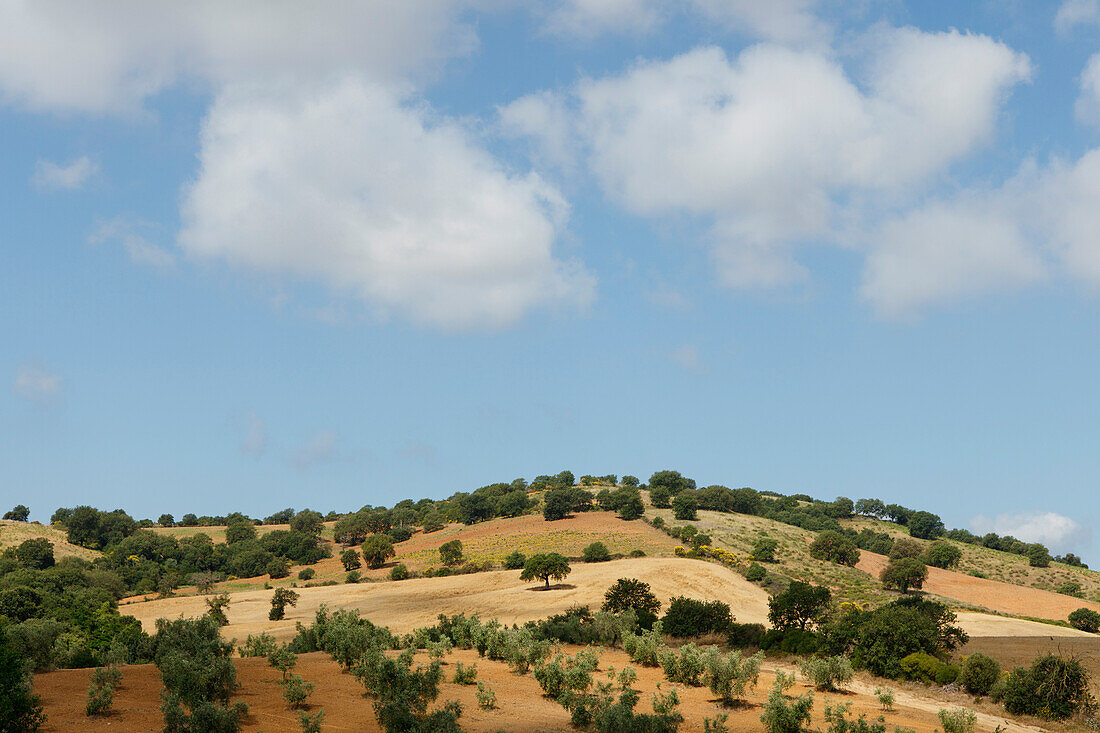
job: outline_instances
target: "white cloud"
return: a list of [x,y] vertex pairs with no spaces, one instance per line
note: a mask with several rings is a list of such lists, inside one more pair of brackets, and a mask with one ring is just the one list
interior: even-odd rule
[[240,449],[243,454],[255,458],[262,456],[266,452],[268,441],[266,422],[255,413],[249,412],[245,418],[244,433],[240,445]]
[[569,212],[558,191],[533,175],[513,175],[478,145],[462,127],[401,99],[387,87],[350,80],[319,90],[233,88],[218,96],[203,126],[200,173],[185,195],[180,246],[192,256],[219,259],[253,270],[315,280],[359,296],[380,313],[393,312],[417,321],[447,328],[501,327],[511,324],[538,305],[561,303],[584,306],[592,297],[594,280],[578,265],[556,259],[551,250]]
[[745,31],[759,38],[792,43],[812,42],[826,39],[832,32],[830,27],[816,15],[817,0],[729,0],[691,0],[692,5],[705,16],[722,23],[732,29]]
[[498,108],[499,126],[502,134],[510,138],[529,138],[535,145],[535,161],[541,165],[569,170],[575,166],[578,142],[575,124],[561,95],[551,92],[538,92],[520,98]]
[[181,3],[164,0],[124,0],[103,4],[75,3],[62,0],[0,2],[0,98],[34,109],[103,113],[134,112],[147,98],[180,82],[220,85],[224,83],[276,79],[317,80],[354,70],[378,79],[396,80],[424,71],[432,62],[470,52],[478,43],[472,29],[456,19],[466,0],[422,0],[386,3],[321,0],[305,3],[294,0],[197,0]]
[[149,228],[150,225],[123,217],[118,217],[101,224],[89,237],[89,243],[96,244],[115,242],[120,244],[127,253],[132,262],[161,270],[171,269],[176,263],[175,255],[166,249],[150,241],[139,233],[140,229]]
[[546,29],[553,33],[590,38],[605,32],[628,33],[643,33],[653,30],[663,19],[668,3],[663,0],[562,0],[552,7],[546,17]]
[[14,394],[42,406],[48,405],[60,396],[64,386],[63,378],[50,370],[45,365],[35,362],[28,362],[19,366],[13,379],[12,390]]
[[328,430],[322,430],[311,436],[307,442],[295,450],[292,455],[292,463],[297,470],[304,471],[317,465],[334,461],[338,456],[339,435],[334,431]]
[[31,184],[37,189],[47,191],[80,189],[97,172],[97,166],[89,157],[83,156],[76,159],[67,165],[63,165],[44,160],[37,161],[35,171],[31,178]]
[[994,532],[1000,535],[1009,535],[1025,542],[1041,543],[1056,551],[1061,552],[1074,549],[1074,546],[1087,542],[1089,538],[1089,531],[1073,519],[1053,512],[1034,512],[1010,515],[1002,514],[993,519],[980,515],[973,518],[969,523],[971,530],[978,534]]
[[1065,0],[1059,8],[1054,21],[1055,29],[1062,33],[1066,33],[1079,25],[1100,25],[1100,0]]
[[1095,126],[1100,126],[1100,52],[1090,57],[1081,75],[1080,82],[1080,92],[1075,105],[1076,118],[1082,123]]
[[[750,47],[731,60],[718,47],[699,48],[667,61],[642,62],[620,75],[584,81],[562,102],[579,134],[579,151],[606,192],[628,210],[648,218],[687,214],[712,223],[710,238],[718,278],[734,288],[769,287],[800,281],[806,274],[794,257],[795,246],[809,242],[864,246],[867,231],[860,202],[883,200],[888,207],[926,189],[957,162],[992,139],[997,116],[1010,89],[1031,77],[1028,58],[987,37],[954,32],[926,33],[911,28],[877,32],[866,39],[865,80],[859,85],[829,53],[765,43]],[[560,111],[522,115],[524,125],[512,125],[545,149],[561,148]],[[501,113],[514,122],[513,110],[545,108],[555,97],[524,97]]]

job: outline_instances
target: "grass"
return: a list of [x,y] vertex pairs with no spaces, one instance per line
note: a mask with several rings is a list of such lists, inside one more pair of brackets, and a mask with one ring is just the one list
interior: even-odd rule
[[55,559],[60,559],[64,557],[77,557],[89,560],[93,560],[101,554],[97,551],[92,550],[67,543],[65,530],[35,522],[18,522],[6,520],[0,520],[0,551],[16,546],[29,539],[44,538],[53,543]]

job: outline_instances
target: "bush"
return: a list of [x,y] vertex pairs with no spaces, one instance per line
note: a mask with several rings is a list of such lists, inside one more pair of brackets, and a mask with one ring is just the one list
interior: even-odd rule
[[1068,619],[1071,626],[1077,629],[1091,633],[1096,633],[1100,628],[1100,613],[1087,608],[1079,608],[1069,614]]
[[767,572],[765,568],[757,562],[752,562],[744,573],[744,577],[751,582],[760,582],[767,576]]
[[894,542],[888,556],[892,560],[897,560],[907,558],[920,558],[924,553],[924,547],[921,543],[911,539],[901,538]]
[[942,667],[946,666],[941,660],[929,654],[921,652],[916,652],[906,656],[899,661],[901,678],[931,684],[935,683]]
[[31,680],[25,668],[24,662],[12,647],[4,630],[0,627],[0,730],[9,731],[37,731],[45,721],[39,698],[32,691]]
[[313,579],[316,573],[314,568],[309,567],[303,569],[299,571],[297,576],[299,580],[307,581]]
[[228,625],[229,621],[225,610],[228,606],[230,602],[230,596],[226,593],[222,593],[205,599],[207,610],[206,616],[216,623],[219,627]]
[[271,608],[269,612],[269,620],[281,620],[285,618],[285,610],[287,606],[295,606],[300,596],[296,592],[286,588],[276,588],[271,601]]
[[825,614],[831,602],[831,592],[827,587],[813,585],[800,581],[792,581],[786,590],[769,599],[769,620],[776,629],[784,630],[796,628],[802,630],[815,626]]
[[971,694],[979,696],[987,695],[1000,677],[1001,667],[998,661],[981,653],[975,653],[965,658],[960,666],[959,683]]
[[377,646],[367,650],[353,672],[363,683],[368,694],[375,699],[374,708],[377,721],[386,733],[405,733],[411,731],[439,731],[443,733],[459,733],[458,718],[461,714],[461,707],[452,701],[429,715],[427,708],[438,696],[442,673],[438,660],[427,667],[411,668],[414,650],[408,649],[396,658],[387,657]]
[[759,648],[766,630],[762,624],[743,624],[734,622],[730,626],[729,634],[727,642],[731,648]]
[[637,579],[620,578],[606,591],[602,608],[607,611],[620,614],[631,611],[637,614],[638,624],[643,628],[650,628],[656,619],[661,606],[660,602],[650,590],[650,585]]
[[484,710],[491,710],[496,708],[496,696],[495,691],[484,683],[479,681],[477,684],[478,689],[476,695],[479,707]]
[[924,559],[927,564],[931,566],[943,569],[949,569],[954,567],[962,560],[962,553],[960,549],[952,543],[940,540],[933,543],[928,549],[924,555]]
[[299,724],[303,733],[321,733],[323,723],[325,714],[323,709],[311,715],[306,712],[300,712],[298,718]]
[[585,547],[582,552],[583,559],[586,563],[603,562],[611,560],[611,555],[608,549],[604,543],[597,541]]
[[262,632],[258,635],[249,635],[244,645],[238,651],[241,657],[265,657],[269,655],[278,648],[274,638],[266,632]]
[[442,544],[438,549],[442,564],[449,566],[459,565],[463,560],[463,547],[461,541],[455,539]]
[[526,556],[522,553],[518,551],[514,551],[504,558],[504,568],[509,570],[522,569],[526,562]]
[[853,566],[859,561],[860,551],[851,538],[839,532],[832,530],[821,531],[810,547],[810,555],[817,559],[849,566]]
[[381,568],[387,559],[395,555],[395,551],[391,542],[387,537],[381,534],[372,534],[364,540],[361,546],[361,552],[363,560],[369,567],[374,569]]
[[24,541],[13,549],[14,556],[24,567],[32,569],[44,569],[54,566],[55,562],[53,543],[44,538],[32,538]]
[[750,657],[743,657],[741,651],[733,651],[723,654],[713,647],[708,650],[705,658],[707,687],[727,706],[732,706],[744,695],[746,691],[755,687],[758,680],[760,666],[764,656],[761,651]]
[[662,619],[662,625],[665,633],[677,637],[692,637],[714,632],[725,633],[733,621],[728,604],[718,601],[701,601],[682,597],[671,598],[668,609]]
[[895,692],[887,686],[886,688],[877,688],[874,690],[874,694],[883,711],[891,711],[896,700]]
[[885,719],[881,716],[874,722],[867,722],[866,713],[861,713],[857,719],[853,719],[847,716],[851,708],[851,703],[831,705],[826,704],[824,711],[825,722],[829,724],[827,733],[886,733]]
[[389,577],[394,581],[401,581],[409,578],[410,574],[407,567],[404,563],[399,563],[391,569]]
[[903,558],[895,560],[891,559],[879,576],[885,588],[894,588],[906,594],[910,588],[921,589],[928,573],[927,567],[921,560],[914,558]]
[[777,540],[771,538],[763,537],[755,541],[751,554],[754,560],[761,562],[776,562],[775,554],[779,544]]
[[697,517],[697,513],[698,503],[694,496],[689,493],[685,492],[676,495],[671,502],[675,519],[683,521],[694,521]]
[[847,683],[853,678],[853,670],[850,660],[843,656],[833,656],[825,658],[815,658],[804,661],[801,666],[801,674],[810,681],[818,691],[834,691],[838,689],[837,683]]
[[1016,668],[1004,682],[1002,697],[1005,708],[1009,713],[1034,715],[1040,718],[1062,720],[1070,717],[1090,703],[1089,675],[1079,660],[1075,657],[1065,658],[1052,654],[1048,654],[1035,660],[1030,668]]
[[397,526],[399,527],[394,527],[387,533],[393,543],[400,543],[406,541],[412,537],[412,530],[405,526]]
[[241,720],[247,711],[247,706],[240,704],[229,707],[229,696],[237,687],[235,668],[230,657],[233,645],[220,640],[218,626],[207,618],[195,619],[157,620],[155,663],[160,671],[164,688],[161,707],[165,722],[165,731],[172,733],[194,730],[237,731]]
[[290,648],[288,644],[272,649],[268,655],[268,659],[269,665],[279,670],[284,680],[286,679],[289,671],[296,665],[297,659],[297,655]]
[[666,678],[671,682],[680,683],[691,686],[698,686],[702,684],[701,678],[706,668],[703,650],[693,643],[688,643],[676,650],[665,648],[659,651],[658,656],[660,664],[664,671]]
[[478,671],[476,663],[466,668],[460,661],[456,663],[455,671],[452,680],[453,683],[463,685],[475,685]]
[[306,701],[313,690],[314,686],[312,682],[305,681],[300,675],[292,674],[279,681],[283,691],[283,696],[286,701],[288,708],[295,710],[305,707]]
[[807,656],[818,652],[821,646],[819,635],[811,631],[795,628],[783,630],[772,629],[765,632],[760,640],[760,649],[767,651],[779,651],[789,654],[801,656]]
[[945,733],[973,733],[976,723],[976,715],[973,711],[966,709],[961,708],[949,711],[944,709],[938,710],[938,717]]
[[88,691],[86,703],[86,715],[90,717],[95,716],[103,715],[108,713],[113,702],[113,697],[115,690],[115,686],[95,679],[93,675]]
[[768,733],[801,733],[808,728],[810,722],[813,703],[813,697],[810,692],[789,701],[784,694],[782,683],[778,678],[764,706],[764,711],[760,717],[764,730]]
[[1083,589],[1081,583],[1075,580],[1063,583],[1055,588],[1055,592],[1079,598],[1083,598]]
[[345,575],[345,583],[351,584],[355,584],[360,582],[362,577],[360,572],[356,570],[351,570],[353,571],[348,571]]

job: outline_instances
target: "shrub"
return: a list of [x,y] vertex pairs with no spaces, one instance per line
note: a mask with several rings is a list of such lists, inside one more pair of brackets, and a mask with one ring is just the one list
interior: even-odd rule
[[760,582],[767,576],[767,572],[765,568],[757,562],[754,562],[749,565],[744,574],[744,577],[751,582]]
[[945,666],[943,662],[930,654],[920,652],[916,652],[906,656],[899,661],[900,676],[905,679],[931,684],[935,682],[940,673],[940,669]]
[[299,580],[308,581],[315,577],[316,572],[314,568],[310,567],[303,569],[299,571],[297,576]]
[[266,571],[271,579],[279,579],[288,577],[289,573],[289,568],[287,562],[281,558],[274,558],[266,565]]
[[268,661],[271,666],[279,670],[282,674],[283,679],[286,679],[289,671],[296,665],[297,659],[297,655],[285,644],[274,649],[268,654]]
[[586,563],[603,562],[611,560],[611,555],[608,549],[604,543],[597,541],[590,544],[583,549],[582,554],[583,558]]
[[826,530],[819,533],[810,547],[810,555],[817,559],[850,566],[854,566],[859,561],[860,551],[852,539],[842,533],[832,530]]
[[283,691],[283,695],[289,709],[300,709],[304,707],[306,700],[313,690],[314,686],[312,682],[305,681],[300,675],[292,674],[280,681]]
[[394,544],[406,541],[412,537],[412,530],[405,526],[400,526],[394,527],[387,533],[390,539]]
[[466,668],[460,660],[456,665],[455,671],[452,680],[453,683],[463,685],[475,685],[478,671],[476,663]]
[[698,503],[695,497],[689,493],[683,492],[675,496],[671,502],[675,519],[683,521],[694,521],[697,517],[697,513]]
[[801,665],[801,674],[810,681],[818,691],[834,691],[838,689],[837,683],[847,683],[853,678],[853,670],[850,660],[846,657],[838,655],[824,658],[815,658],[804,661]]
[[321,733],[323,723],[325,714],[323,709],[311,715],[306,712],[300,712],[298,718],[299,724],[303,733]]
[[225,611],[230,602],[230,598],[227,593],[223,593],[204,600],[208,609],[206,615],[220,627],[228,625],[229,621]]
[[165,732],[174,733],[195,730],[235,731],[239,729],[241,719],[247,712],[247,705],[228,706],[229,696],[237,688],[236,671],[230,658],[232,644],[220,641],[218,626],[206,618],[195,619],[157,620],[155,663],[160,671],[163,687],[161,708],[165,722]]
[[692,637],[714,632],[725,633],[733,621],[728,604],[718,601],[701,601],[682,597],[671,598],[668,609],[662,619],[662,623],[665,633],[678,637]]
[[866,713],[862,713],[856,720],[847,716],[851,708],[851,702],[846,704],[826,705],[824,709],[824,719],[829,725],[826,733],[886,733],[885,719],[881,716],[874,722],[867,722]]
[[27,673],[24,662],[13,648],[4,629],[0,628],[0,730],[9,731],[37,731],[46,720],[38,696],[33,693],[30,677]]
[[821,644],[818,634],[808,630],[794,628],[783,630],[772,629],[766,631],[763,635],[760,642],[760,649],[767,651],[779,651],[789,654],[804,656],[810,655],[819,651]]
[[116,689],[109,684],[97,684],[94,679],[89,686],[86,703],[86,714],[88,717],[102,715],[108,713],[113,702],[113,696]]
[[241,657],[257,657],[270,655],[277,647],[274,637],[264,631],[257,635],[249,635],[245,643],[238,651]]
[[441,560],[444,565],[451,566],[457,565],[461,563],[463,559],[463,547],[460,540],[455,539],[442,544],[439,548],[439,552]]
[[361,546],[361,552],[363,560],[369,567],[374,569],[381,568],[387,559],[395,555],[395,551],[391,542],[385,535],[379,534],[372,534],[364,540]]
[[295,591],[285,588],[276,588],[271,601],[271,608],[269,612],[269,620],[281,620],[285,618],[285,610],[287,606],[296,606],[299,595]]
[[891,560],[879,575],[884,586],[888,588],[895,588],[903,593],[907,593],[910,588],[921,589],[927,576],[927,566],[917,558],[902,558],[895,560]]
[[479,707],[485,710],[491,710],[496,708],[496,696],[495,691],[484,683],[479,681],[477,684],[478,689],[476,695]]
[[341,553],[340,560],[347,572],[361,568],[361,562],[359,553],[353,549],[348,549]]
[[24,567],[32,569],[44,569],[54,566],[55,562],[53,543],[44,538],[33,538],[24,541],[14,548],[13,552],[15,557]]
[[360,582],[362,577],[360,572],[356,570],[351,570],[353,571],[348,571],[345,575],[345,582],[349,584],[355,584]]
[[659,651],[658,656],[660,664],[664,671],[666,678],[671,682],[676,682],[691,686],[698,686],[702,684],[701,678],[706,668],[703,650],[693,643],[688,643],[676,650],[665,648]]
[[966,709],[961,708],[949,711],[942,708],[938,712],[938,717],[945,733],[973,733],[976,722],[976,715],[973,711]]
[[924,559],[927,564],[931,566],[943,569],[949,569],[954,567],[962,560],[962,553],[960,549],[952,543],[940,540],[933,543],[928,549],[924,555]]
[[661,606],[660,602],[650,590],[650,585],[637,579],[629,578],[619,578],[605,593],[603,609],[615,613],[622,613],[633,610],[637,615],[638,623],[644,628],[650,628],[656,619]]
[[1079,608],[1069,614],[1068,619],[1071,626],[1077,629],[1091,633],[1096,633],[1100,628],[1100,613],[1087,608]]
[[504,558],[504,568],[509,570],[522,569],[526,562],[526,556],[522,553],[518,551],[514,551]]
[[831,602],[831,590],[822,586],[815,586],[799,581],[792,581],[786,590],[769,599],[769,620],[776,629],[796,629],[804,630],[817,624],[827,610]]
[[987,695],[1000,677],[1001,667],[998,661],[981,653],[975,653],[965,658],[960,666],[959,683],[971,694],[979,696]]
[[809,726],[813,703],[813,697],[811,693],[807,693],[799,697],[789,700],[784,695],[782,683],[778,679],[764,706],[764,711],[760,717],[764,730],[768,733],[801,733]]
[[539,579],[544,580],[546,589],[550,589],[550,579],[560,580],[565,578],[570,572],[568,561],[565,557],[558,553],[541,553],[528,558],[520,577],[523,581]]
[[761,651],[750,657],[743,657],[741,652],[736,650],[723,654],[712,646],[708,651],[705,658],[707,685],[711,692],[719,696],[721,702],[727,706],[732,706],[744,695],[746,691],[755,687],[758,681],[760,666],[764,656]]
[[412,670],[413,650],[407,650],[395,658],[388,657],[376,646],[367,650],[353,671],[363,683],[369,696],[375,698],[374,707],[376,718],[383,729],[389,733],[404,733],[410,731],[439,731],[443,733],[456,733],[460,731],[457,721],[462,707],[452,701],[432,713],[427,712],[427,706],[438,697],[442,674],[439,662]]
[[892,546],[891,550],[888,554],[889,559],[896,560],[907,558],[920,558],[924,553],[924,547],[921,543],[911,539],[902,538],[895,541]]
[[777,540],[767,537],[763,537],[756,540],[753,546],[751,554],[753,559],[760,562],[776,562],[775,554],[779,544]]
[[650,667],[659,666],[659,654],[663,645],[661,637],[662,623],[657,621],[650,630],[637,635],[631,634],[624,637],[623,642],[623,649],[630,657],[632,661],[643,666]]
[[1030,668],[1016,668],[1004,682],[1002,698],[1006,711],[1015,714],[1028,714],[1047,719],[1067,719],[1090,703],[1089,675],[1079,660],[1074,657],[1066,658],[1052,654],[1048,654],[1035,660]]
[[891,711],[896,700],[895,692],[887,686],[886,688],[877,688],[874,690],[874,694],[883,711]]
[[1068,581],[1061,584],[1055,588],[1055,592],[1079,598],[1083,598],[1083,589],[1081,583],[1077,581]]
[[729,627],[728,645],[732,648],[741,648],[760,647],[762,639],[766,631],[765,627],[761,624],[743,624],[734,622]]
[[390,579],[394,581],[399,581],[407,579],[411,576],[410,575],[406,565],[403,563],[399,563],[393,567],[390,572]]
[[1028,547],[1026,554],[1031,567],[1038,567],[1042,568],[1049,567],[1052,559],[1046,547],[1040,544],[1033,544]]

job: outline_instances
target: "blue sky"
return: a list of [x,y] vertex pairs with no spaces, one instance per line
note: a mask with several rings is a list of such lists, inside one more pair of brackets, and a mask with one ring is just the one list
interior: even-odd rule
[[1099,469],[1096,376],[1100,371],[1100,2],[845,3],[808,0],[565,0],[537,3],[430,0],[400,4],[290,3],[104,3],[0,1],[0,376],[0,483],[5,503],[26,502],[39,520],[58,507],[86,503],[146,515],[243,511],[260,516],[288,505],[343,510],[554,472],[638,474],[673,467],[706,483],[899,502],[940,512],[950,526],[1006,532],[1092,557]]

